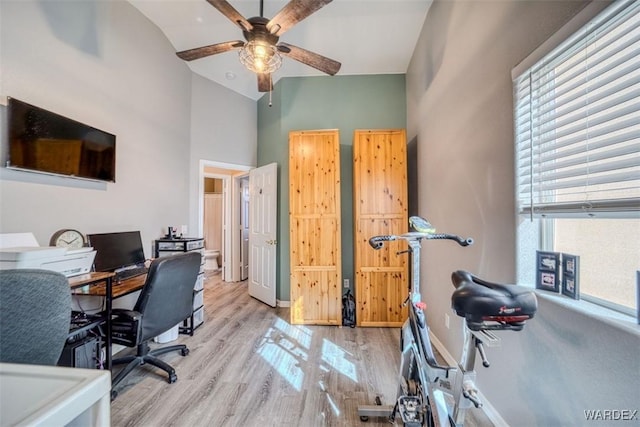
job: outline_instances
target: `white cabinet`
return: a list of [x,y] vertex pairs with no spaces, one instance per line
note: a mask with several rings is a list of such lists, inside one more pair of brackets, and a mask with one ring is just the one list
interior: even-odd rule
[[110,426],[110,402],[111,376],[110,371],[50,366],[0,363],[0,426],[85,426],[106,427]]
[[194,297],[193,312],[191,316],[183,322],[183,325],[178,332],[193,335],[195,329],[201,325],[204,321],[204,255],[204,238],[195,238],[183,237],[185,238],[167,239],[159,239],[155,241],[154,248],[154,257],[168,256],[186,252],[199,252],[201,255],[201,263],[199,275],[194,285]]

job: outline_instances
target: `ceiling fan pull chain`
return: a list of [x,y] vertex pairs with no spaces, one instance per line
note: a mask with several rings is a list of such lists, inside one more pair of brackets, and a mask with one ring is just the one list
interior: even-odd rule
[[269,102],[268,106],[271,107],[272,105],[272,93],[273,89],[272,74],[269,74]]

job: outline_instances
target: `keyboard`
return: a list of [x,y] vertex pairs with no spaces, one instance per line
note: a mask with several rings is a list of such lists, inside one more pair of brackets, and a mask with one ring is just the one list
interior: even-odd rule
[[67,342],[71,343],[83,338],[87,335],[87,332],[101,325],[105,321],[105,317],[98,314],[89,314],[73,311],[71,317],[69,331],[69,335],[67,339]]
[[148,272],[148,268],[144,267],[135,267],[137,268],[132,268],[120,271],[116,273],[115,278],[117,280],[123,280],[142,275],[147,273]]
[[96,322],[103,319],[103,316],[96,314],[89,314],[82,312],[73,310],[70,321],[71,325],[83,326],[87,324]]

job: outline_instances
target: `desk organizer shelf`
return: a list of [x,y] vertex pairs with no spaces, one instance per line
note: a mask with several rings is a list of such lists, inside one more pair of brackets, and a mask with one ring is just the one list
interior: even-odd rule
[[183,322],[183,326],[179,328],[179,332],[185,334],[193,335],[195,329],[202,325],[204,321],[204,247],[204,238],[192,238],[187,237],[176,239],[159,239],[154,242],[154,257],[168,256],[186,252],[199,252],[201,255],[201,265],[199,274],[194,285],[194,297],[193,312],[191,316]]

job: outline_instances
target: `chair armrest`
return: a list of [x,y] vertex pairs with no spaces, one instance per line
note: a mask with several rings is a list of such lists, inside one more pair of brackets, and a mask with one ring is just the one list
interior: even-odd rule
[[139,321],[142,316],[139,312],[133,310],[123,309],[112,309],[112,317],[113,321],[119,320],[126,321]]

